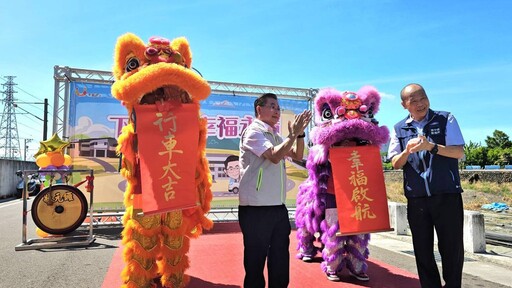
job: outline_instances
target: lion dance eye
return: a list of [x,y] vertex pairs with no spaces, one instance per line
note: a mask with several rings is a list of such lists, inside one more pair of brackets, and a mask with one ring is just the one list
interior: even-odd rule
[[325,120],[332,119],[333,117],[332,111],[331,110],[327,108],[322,111],[322,118]]
[[127,61],[125,69],[127,73],[128,72],[132,71],[136,69],[140,66],[139,60],[137,58],[133,57],[134,58],[131,58]]

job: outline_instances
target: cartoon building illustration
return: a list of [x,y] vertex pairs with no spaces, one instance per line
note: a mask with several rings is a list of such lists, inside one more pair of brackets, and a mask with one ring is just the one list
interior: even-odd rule
[[103,138],[93,138],[81,139],[77,141],[79,142],[74,141],[71,143],[70,150],[70,154],[73,156],[99,157],[117,158],[116,152],[117,140],[111,137],[105,137]]

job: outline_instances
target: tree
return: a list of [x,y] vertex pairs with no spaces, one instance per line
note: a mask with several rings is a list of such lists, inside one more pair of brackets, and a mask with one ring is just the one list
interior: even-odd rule
[[480,143],[472,142],[470,139],[469,144],[465,144],[464,147],[465,152],[466,150],[470,150],[480,147],[481,145]]
[[491,149],[497,148],[504,149],[512,147],[512,141],[509,140],[509,136],[505,133],[504,132],[499,130],[495,130],[493,133],[493,136],[487,136],[486,140],[485,141],[487,145],[488,148]]
[[501,154],[502,149],[498,148],[491,148],[493,149],[489,149],[487,153],[487,161],[485,161],[489,164],[496,165],[500,165],[499,161]]
[[482,146],[478,143],[472,142],[470,139],[469,144],[464,144],[464,152],[467,158],[467,155],[471,154],[471,152],[475,149]]
[[478,165],[482,167],[486,165],[487,163],[487,156],[488,152],[487,151],[487,147],[484,147],[480,146],[471,150],[466,154],[465,153],[466,159],[466,161],[465,161],[467,165]]
[[500,149],[498,153],[498,156],[495,162],[495,164],[502,166],[509,165],[511,162],[512,164],[512,148],[507,148],[505,149]]
[[512,164],[512,147],[506,149],[504,149],[502,154],[503,164],[501,165],[508,165]]
[[466,165],[476,165],[476,162],[473,156],[474,154],[475,149],[481,147],[480,143],[476,143],[469,140],[469,144],[464,144],[464,158],[459,162],[459,166],[462,170]]

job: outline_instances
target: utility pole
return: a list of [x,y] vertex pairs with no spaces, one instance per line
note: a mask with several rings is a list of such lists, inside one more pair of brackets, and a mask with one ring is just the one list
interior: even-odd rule
[[20,150],[20,144],[19,142],[16,115],[14,108],[16,107],[14,101],[14,93],[16,93],[13,88],[16,84],[12,81],[16,76],[6,76],[7,82],[1,85],[5,86],[5,91],[1,91],[5,94],[5,98],[1,100],[4,102],[4,108],[1,120],[0,127],[0,158],[13,159],[21,159]]
[[48,124],[48,100],[46,97],[44,100],[44,108],[43,125],[43,141],[47,140]]
[[34,139],[26,139],[25,137],[24,142],[24,161],[26,161],[27,157],[27,153],[28,145],[26,145]]
[[[47,140],[48,120],[48,99],[46,98],[45,97],[44,102],[19,102],[13,103],[14,107],[19,109],[28,114],[43,122],[43,141]],[[19,104],[43,104],[44,106],[44,114],[43,118],[40,117],[32,113],[18,105]]]

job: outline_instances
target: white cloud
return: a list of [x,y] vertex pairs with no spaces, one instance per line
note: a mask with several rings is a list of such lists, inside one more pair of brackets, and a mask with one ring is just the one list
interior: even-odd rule
[[381,99],[384,99],[393,100],[397,98],[395,95],[386,93],[384,92],[379,92],[379,93],[381,97]]
[[217,101],[211,106],[218,107],[234,107],[234,104],[231,102],[227,100],[222,100],[224,101]]
[[83,134],[87,135],[92,138],[103,137],[107,135],[114,137],[115,133],[114,129],[112,129],[102,124],[94,124],[90,117],[83,116],[79,118],[77,126],[71,127],[70,132],[71,137],[78,134]]

